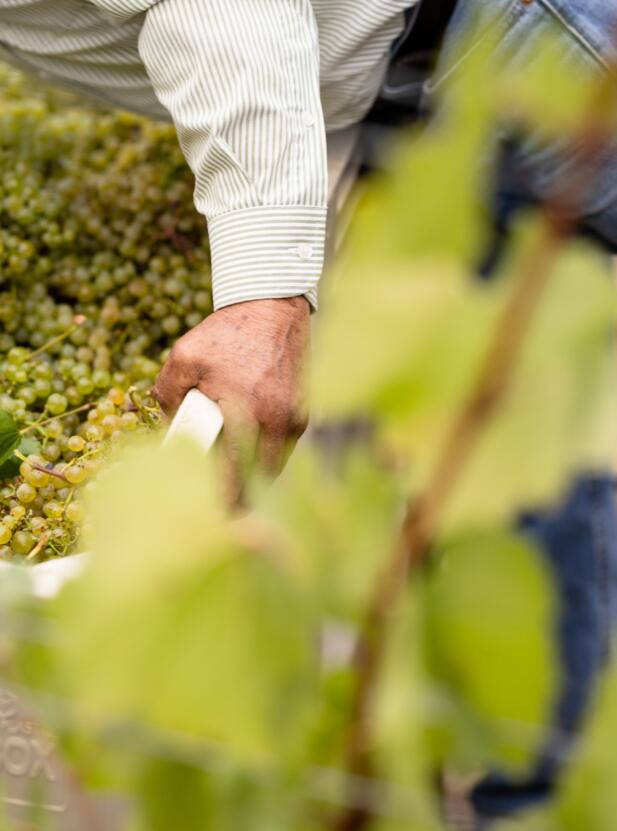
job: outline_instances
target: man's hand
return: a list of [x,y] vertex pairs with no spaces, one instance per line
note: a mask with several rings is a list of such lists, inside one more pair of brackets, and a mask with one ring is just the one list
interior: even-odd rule
[[239,494],[241,474],[256,456],[261,468],[270,474],[277,474],[284,463],[286,448],[300,436],[306,425],[302,383],[303,368],[307,358],[310,332],[310,309],[305,297],[249,301],[222,308],[213,314],[178,340],[156,382],[154,394],[167,415],[172,416],[189,390],[196,387],[220,405],[225,420],[223,434],[226,455],[232,467],[232,493]]

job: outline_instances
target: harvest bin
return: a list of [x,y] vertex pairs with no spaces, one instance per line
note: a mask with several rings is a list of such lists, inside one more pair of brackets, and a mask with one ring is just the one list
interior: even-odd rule
[[[14,691],[3,685],[0,678],[0,801],[4,802],[7,814],[17,827],[34,831],[35,809],[45,816],[43,827],[52,831],[117,831],[122,827],[125,811],[121,800],[114,796],[88,793],[55,751],[53,733],[34,720],[25,703]],[[341,220],[356,178],[358,167],[359,129],[353,128],[328,137],[330,222],[328,248],[329,256],[335,250],[345,229],[345,222]],[[52,597],[68,581],[79,573],[87,556],[80,554],[28,568],[37,596]],[[36,809],[32,802],[34,794],[37,801]]]

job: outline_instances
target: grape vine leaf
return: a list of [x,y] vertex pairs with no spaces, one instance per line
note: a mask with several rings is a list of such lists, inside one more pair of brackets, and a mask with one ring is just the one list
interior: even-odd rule
[[543,742],[557,686],[558,675],[556,646],[554,640],[556,610],[549,572],[536,548],[522,534],[495,531],[469,534],[444,545],[437,566],[427,578],[424,595],[425,662],[434,684],[432,733],[436,748],[463,764],[483,767],[490,763],[519,768],[534,759]]
[[313,445],[297,448],[277,483],[266,483],[258,501],[259,515],[285,550],[286,565],[311,595],[325,616],[356,621],[364,608],[387,553],[391,548],[393,532],[400,512],[402,493],[392,472],[386,465],[357,448],[341,454],[338,465],[328,465]]
[[139,831],[167,831],[175,826],[178,819],[178,806],[181,805],[182,823],[183,831],[204,831],[212,826],[210,819],[211,812],[211,797],[206,776],[198,767],[186,763],[164,759],[153,759],[144,765],[139,778],[139,788],[141,795],[141,810],[143,817]]
[[[617,310],[610,268],[602,255],[583,245],[572,244],[559,258],[526,335],[514,373],[501,405],[484,430],[452,496],[443,523],[451,529],[506,521],[521,509],[552,504],[559,498],[571,478],[585,471],[610,469],[617,440],[617,369],[610,341],[617,321]],[[415,443],[414,458],[419,476],[423,463],[431,466],[431,454]],[[525,256],[528,242],[522,242],[517,256]]]
[[18,425],[10,414],[4,410],[0,410],[0,464],[2,464],[11,458],[14,450],[19,446],[21,439]]
[[308,714],[315,669],[314,650],[315,635],[310,609],[288,573],[273,560],[245,550],[233,537],[233,527],[224,522],[215,484],[217,467],[191,444],[177,442],[172,453],[150,445],[127,452],[101,476],[93,489],[88,546],[95,554],[82,579],[69,586],[55,605],[63,641],[54,654],[76,709],[102,725],[119,719],[176,734],[180,742],[202,741],[224,752],[251,758],[276,751],[283,756],[297,748]]
[[[4,481],[13,477],[19,472],[20,460],[12,451],[11,455],[0,464],[0,482]],[[33,454],[38,454],[41,448],[40,442],[32,436],[24,436],[16,449],[25,456]]]

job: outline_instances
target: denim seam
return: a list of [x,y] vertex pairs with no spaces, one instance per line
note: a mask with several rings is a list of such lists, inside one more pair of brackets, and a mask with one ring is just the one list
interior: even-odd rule
[[[434,80],[428,80],[424,86],[424,92],[427,96],[433,93],[464,64],[467,60],[484,41],[492,31],[489,26],[487,29],[477,37],[466,51],[442,74]],[[512,0],[511,5],[503,12],[503,16],[498,20],[496,28],[498,32],[514,24],[525,11],[525,7],[521,0]]]
[[557,9],[551,0],[539,0],[546,10],[553,15],[556,19],[575,39],[601,66],[610,71],[611,67],[607,60],[603,57],[600,51],[585,36],[578,28],[569,21],[559,9]]

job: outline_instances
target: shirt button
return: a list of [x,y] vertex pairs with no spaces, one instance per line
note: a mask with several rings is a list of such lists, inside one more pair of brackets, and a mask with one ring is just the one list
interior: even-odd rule
[[315,119],[312,113],[306,110],[302,115],[302,121],[304,126],[308,128],[314,126],[315,122]]
[[307,243],[303,243],[298,246],[297,250],[297,254],[300,259],[307,260],[311,259],[313,255],[313,247]]

